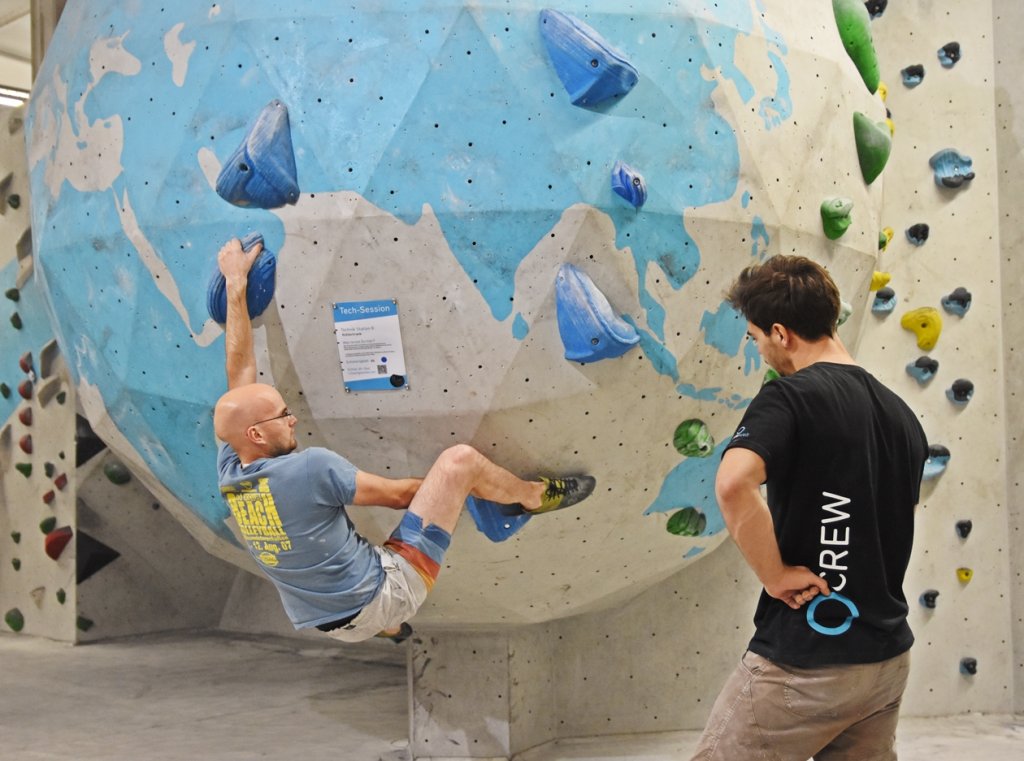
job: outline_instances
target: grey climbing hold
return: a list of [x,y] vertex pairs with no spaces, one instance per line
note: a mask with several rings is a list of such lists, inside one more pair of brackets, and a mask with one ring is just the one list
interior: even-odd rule
[[922,246],[928,239],[930,232],[929,224],[924,223],[918,223],[913,225],[906,230],[906,236],[909,242],[916,246]]
[[922,82],[925,75],[924,65],[919,64],[913,64],[901,70],[901,75],[903,83],[906,87],[911,89],[916,87]]
[[928,161],[933,170],[935,183],[940,187],[952,189],[960,189],[966,183],[974,179],[975,175],[972,169],[972,159],[951,148],[946,148],[935,153]]
[[946,395],[949,400],[955,404],[960,405],[965,405],[970,401],[973,396],[974,390],[974,384],[969,380],[961,378],[954,381],[949,389],[946,390]]
[[19,194],[12,194],[7,198],[7,202],[10,207],[15,210],[19,208],[21,204],[21,199]]
[[539,17],[540,29],[549,57],[557,75],[568,93],[572,104],[583,107],[596,107],[613,98],[619,98],[630,92],[639,80],[638,72],[621,53],[609,45],[598,32],[576,17],[556,10],[546,9],[541,11]]
[[13,287],[6,290],[5,293],[6,298],[17,303],[20,299],[20,292],[18,288]]
[[960,662],[960,671],[962,674],[971,676],[976,675],[978,664],[977,659],[972,657],[963,657]]
[[962,539],[968,538],[973,528],[973,524],[971,520],[967,519],[956,521],[955,529],[958,536]]
[[13,327],[18,330],[21,330],[23,326],[23,321],[19,314],[16,312],[11,315],[10,320]]
[[941,65],[945,68],[951,68],[961,59],[961,48],[959,42],[953,41],[945,45],[936,52]]
[[887,286],[880,289],[875,293],[875,297],[871,307],[872,312],[879,314],[886,314],[890,313],[894,310],[897,303],[897,298],[894,290]]
[[933,589],[928,589],[921,594],[919,598],[921,605],[932,610],[936,607],[936,602],[939,592]]
[[924,385],[934,377],[939,367],[938,361],[928,356],[922,356],[913,362],[907,364],[906,369],[907,373],[917,380],[919,384]]

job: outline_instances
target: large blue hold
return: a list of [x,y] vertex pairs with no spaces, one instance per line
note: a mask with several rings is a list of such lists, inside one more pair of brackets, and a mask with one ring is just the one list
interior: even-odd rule
[[[247,290],[247,308],[251,319],[261,315],[270,302],[274,294],[276,270],[276,257],[274,253],[264,248],[254,262],[249,272]],[[227,310],[226,281],[223,274],[218,270],[212,277],[208,287],[207,298],[207,309],[212,319],[222,325],[226,322]],[[255,243],[263,243],[263,237],[258,233],[252,232],[241,239],[242,249],[248,252]]]
[[608,100],[625,95],[638,83],[638,71],[617,51],[613,48],[592,28],[577,18],[559,11],[546,9],[540,12],[540,29],[551,61],[573,104],[578,106],[595,107]]
[[565,358],[572,361],[589,362],[620,356],[639,343],[640,337],[635,328],[616,314],[605,296],[585,273],[570,264],[562,264],[556,279],[556,308],[559,331],[565,350]]
[[493,542],[502,542],[509,538],[520,530],[532,517],[530,513],[523,511],[519,506],[504,505],[467,495],[466,502],[466,507],[478,529]]
[[287,108],[279,100],[272,100],[261,112],[243,141],[225,163],[217,179],[216,192],[227,201],[237,206],[270,209],[297,203],[299,190]]

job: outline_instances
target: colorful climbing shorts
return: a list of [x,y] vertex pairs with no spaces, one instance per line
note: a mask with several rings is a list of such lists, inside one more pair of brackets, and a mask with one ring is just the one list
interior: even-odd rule
[[451,535],[439,526],[432,524],[424,528],[421,517],[408,510],[383,546],[391,550],[406,560],[421,576],[428,590],[431,590],[438,576],[444,555],[450,544]]

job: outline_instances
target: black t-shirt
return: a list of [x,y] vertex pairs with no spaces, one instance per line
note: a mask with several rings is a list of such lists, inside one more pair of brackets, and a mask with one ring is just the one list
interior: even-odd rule
[[754,620],[757,630],[748,648],[773,661],[799,667],[879,662],[908,650],[914,639],[906,620],[908,609],[902,586],[911,551],[914,513],[928,447],[926,436],[910,407],[858,365],[817,363],[766,384],[752,401],[728,447],[749,448],[766,462],[767,498],[783,563],[808,567],[825,578],[833,593],[795,611],[762,591]]

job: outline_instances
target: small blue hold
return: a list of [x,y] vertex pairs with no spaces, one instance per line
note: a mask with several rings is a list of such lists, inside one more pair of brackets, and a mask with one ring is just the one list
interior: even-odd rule
[[970,308],[972,301],[972,295],[966,288],[958,287],[955,290],[940,300],[943,307],[948,313],[957,315],[963,317]]
[[635,328],[616,314],[605,296],[585,273],[570,264],[562,264],[556,279],[556,309],[559,331],[565,350],[565,358],[572,361],[589,362],[620,356],[639,343],[640,337]]
[[941,445],[929,445],[929,455],[923,467],[922,480],[932,480],[942,474],[946,468],[950,457],[950,453],[948,449]]
[[225,163],[217,179],[216,193],[235,206],[271,209],[294,203],[300,198],[287,107],[276,99],[264,107],[243,141]]
[[955,149],[943,149],[934,154],[929,160],[929,164],[933,168],[935,181],[938,186],[953,189],[959,189],[967,182],[974,179],[975,175],[971,170],[972,162],[970,157],[960,154]]
[[888,0],[866,0],[865,6],[871,19],[876,19],[881,17],[886,9],[888,4]]
[[[274,253],[264,248],[253,263],[248,276],[246,297],[249,316],[253,319],[262,314],[274,296],[276,268],[276,257]],[[226,281],[223,274],[217,269],[210,281],[207,294],[207,309],[212,319],[222,325],[226,323],[227,311]],[[252,232],[241,239],[242,249],[248,252],[254,244],[263,242],[262,236],[258,233]]]
[[886,314],[892,312],[897,304],[897,298],[893,289],[887,286],[877,290],[871,309],[873,313]]
[[617,51],[608,44],[598,32],[574,16],[554,10],[546,9],[540,12],[540,28],[552,65],[574,104],[583,107],[596,107],[608,100],[626,95],[637,83],[639,78],[637,70]]
[[629,165],[617,160],[612,169],[611,180],[612,189],[621,197],[630,203],[634,208],[638,209],[643,206],[647,199],[647,190],[645,181],[642,175]]
[[963,657],[960,662],[960,673],[966,676],[972,676],[977,674],[977,668],[978,664],[976,659],[972,657]]
[[919,64],[914,64],[901,70],[901,74],[903,83],[907,88],[914,88],[921,84],[925,75],[925,71],[923,65]]
[[947,44],[937,51],[938,58],[941,64],[945,68],[951,68],[961,59],[961,51],[960,44],[954,41]]
[[906,365],[906,371],[912,377],[921,385],[927,384],[934,376],[937,372],[939,365],[938,361],[928,356],[921,356],[917,360]]
[[929,224],[923,223],[916,223],[906,230],[906,236],[909,242],[916,246],[922,246],[928,239],[930,232]]
[[974,390],[974,385],[970,380],[964,379],[958,379],[953,382],[950,388],[946,390],[946,395],[949,400],[955,404],[963,406],[967,404],[973,396]]

